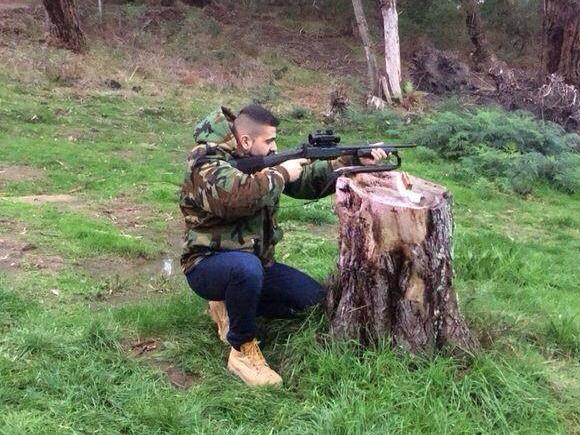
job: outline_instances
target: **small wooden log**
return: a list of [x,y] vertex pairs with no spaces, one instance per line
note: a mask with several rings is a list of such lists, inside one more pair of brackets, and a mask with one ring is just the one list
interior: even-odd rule
[[363,173],[350,177],[339,177],[336,189],[336,207],[340,223],[338,274],[335,282],[329,289],[327,303],[332,335],[341,338],[355,339],[366,345],[376,343],[385,336],[395,345],[414,353],[430,352],[448,345],[470,351],[477,349],[480,345],[470,332],[459,312],[456,295],[452,287],[452,196],[446,189],[433,183],[398,172]]

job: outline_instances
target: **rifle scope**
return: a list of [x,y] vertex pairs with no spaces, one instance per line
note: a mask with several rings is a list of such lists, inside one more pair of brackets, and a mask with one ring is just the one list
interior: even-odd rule
[[310,145],[320,147],[330,147],[335,146],[339,143],[341,139],[339,135],[334,134],[332,130],[318,130],[313,132],[308,135],[308,141]]

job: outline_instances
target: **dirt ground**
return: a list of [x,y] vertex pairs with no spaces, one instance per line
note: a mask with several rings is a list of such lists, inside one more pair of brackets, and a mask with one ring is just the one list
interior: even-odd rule
[[60,256],[48,254],[42,249],[26,240],[26,228],[20,224],[10,220],[4,219],[0,219],[0,227],[4,232],[0,233],[0,271],[7,272],[16,272],[22,269],[27,269],[42,270],[55,276],[64,266],[64,261]]
[[29,7],[34,2],[30,1],[26,1],[22,0],[23,1],[9,0],[0,0],[0,10],[11,10],[25,8]]
[[[284,47],[283,56],[298,66],[315,71],[322,71],[336,77],[352,74],[363,78],[366,73],[365,60],[350,47],[352,36],[342,36],[340,32],[321,29],[289,28],[273,19],[270,23],[261,20],[259,26],[254,26],[257,18],[240,6],[224,11],[209,7],[205,8],[206,13],[218,22],[227,38],[232,41],[232,51],[243,54],[231,62],[236,65],[247,57],[254,58],[270,52],[274,53]],[[272,80],[283,81],[286,73],[284,67],[273,71],[274,78],[258,61],[246,78],[241,77],[236,69],[211,60],[209,53],[207,62],[191,62],[177,54],[159,57],[158,52],[163,50],[163,31],[185,18],[186,6],[158,6],[150,5],[141,25],[152,35],[153,44],[138,55],[155,60],[167,73],[166,80],[170,80],[170,76],[187,86],[197,86],[207,82],[221,86],[234,85],[244,87],[258,86]],[[4,0],[5,6],[0,9],[0,36],[0,46],[10,47],[5,56],[12,56],[10,51],[26,43],[37,45],[44,31],[44,13],[40,3],[10,0]],[[290,87],[284,92],[284,97],[302,101],[302,105],[318,112],[325,110],[328,103],[326,96],[321,99],[319,95],[329,95],[334,84],[330,81]],[[96,43],[135,37],[136,29],[121,28],[114,22],[104,24],[114,35],[104,35],[102,27],[95,26],[92,18],[93,11],[79,5],[79,11],[87,39]],[[71,75],[71,82],[82,82],[78,93],[87,92],[86,84],[97,79],[77,59],[72,58],[67,65],[60,67],[63,77]],[[114,15],[114,10],[120,5],[106,4],[109,15]],[[22,69],[22,65],[15,61],[13,68]],[[253,28],[252,36],[248,36],[247,28]]]
[[[89,217],[100,219],[105,218],[123,233],[136,238],[148,237],[159,238],[159,230],[151,228],[148,224],[154,217],[155,212],[142,204],[133,204],[124,196],[99,204],[88,204],[80,195],[60,194],[47,195],[9,196],[10,201],[36,205],[50,204],[62,210],[85,214]],[[25,268],[44,270],[52,274],[58,273],[65,265],[65,261],[59,256],[49,254],[28,240],[26,226],[13,220],[0,218],[0,271],[15,271]],[[96,256],[77,261],[72,266],[78,267],[95,276],[103,278],[114,277],[119,280],[139,275],[160,276],[165,255],[158,258],[128,258],[117,256]],[[183,232],[182,223],[177,221],[174,216],[168,214],[163,217],[168,223],[165,235],[165,242],[173,264],[173,274],[179,271],[179,254],[181,247]],[[29,169],[23,170],[16,170],[12,167],[2,173],[6,181],[10,173],[10,179],[26,179],[26,174],[35,176],[36,172]],[[102,300],[119,298],[121,300],[128,299],[125,291],[118,295],[104,294]]]
[[33,205],[40,205],[49,203],[62,204],[66,204],[70,206],[77,205],[80,203],[80,199],[74,196],[67,194],[54,194],[52,195],[48,194],[46,195],[43,194],[39,195],[31,195],[11,197],[9,198],[13,201]]
[[22,165],[0,165],[0,189],[7,183],[11,182],[15,182],[27,180],[35,180],[42,179],[44,175],[43,171],[40,169]]
[[141,340],[131,341],[127,341],[124,346],[125,350],[131,357],[139,360],[158,369],[164,373],[171,385],[178,389],[183,390],[189,389],[192,385],[200,380],[200,375],[183,370],[170,361],[160,358],[158,354],[164,350],[163,342],[158,338],[146,338]]

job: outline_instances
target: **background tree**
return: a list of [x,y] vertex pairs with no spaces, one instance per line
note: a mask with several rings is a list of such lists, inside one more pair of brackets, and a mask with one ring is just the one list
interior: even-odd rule
[[381,98],[379,77],[376,58],[373,49],[373,43],[369,31],[368,25],[361,0],[352,0],[353,7],[358,28],[363,44],[363,46],[367,62],[368,72],[370,97],[376,97]]
[[580,87],[580,0],[544,0],[544,23],[546,54],[546,69],[548,73],[557,73],[563,76],[566,81],[570,84]]
[[469,37],[474,47],[473,58],[474,64],[477,66],[483,66],[493,61],[494,56],[487,40],[483,25],[479,8],[479,0],[461,0],[460,3],[462,9],[465,15],[466,24]]
[[380,0],[379,5],[383,21],[385,48],[385,64],[386,80],[383,80],[383,91],[386,96],[390,96],[397,100],[402,100],[401,81],[401,67],[399,41],[398,26],[398,17],[396,7],[396,0]]
[[50,33],[53,45],[54,44],[78,53],[86,51],[86,39],[80,25],[76,10],[76,6],[73,0],[42,0],[49,20]]
[[362,0],[352,0],[353,7],[360,35],[362,40],[367,62],[368,72],[370,87],[370,94],[366,104],[379,109],[384,106],[382,99],[383,95],[388,104],[392,102],[392,99],[401,100],[402,96],[401,87],[401,67],[398,28],[398,19],[395,0],[383,0],[378,3],[383,20],[385,48],[385,75],[379,74],[375,55],[373,49],[373,45],[363,7]]

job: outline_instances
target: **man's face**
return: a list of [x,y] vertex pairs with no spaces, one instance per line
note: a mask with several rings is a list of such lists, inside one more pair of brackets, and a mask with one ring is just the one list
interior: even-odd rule
[[277,150],[276,141],[276,127],[264,125],[256,129],[253,135],[243,135],[240,139],[242,147],[246,153],[252,156],[265,156]]

